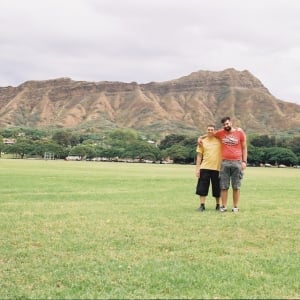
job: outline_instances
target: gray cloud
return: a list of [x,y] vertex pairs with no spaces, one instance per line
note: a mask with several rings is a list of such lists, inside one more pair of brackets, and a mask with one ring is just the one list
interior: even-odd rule
[[300,71],[300,20],[298,16],[300,9],[300,0],[256,0],[250,1],[228,0],[75,0],[71,2],[67,0],[0,0],[0,86],[18,85],[27,80],[42,80],[60,77],[70,77],[75,80],[100,81],[105,80],[129,82],[134,81],[138,82],[163,81],[177,78],[199,70],[220,71],[230,67],[240,70],[247,70],[260,79],[273,95],[282,100],[300,103],[300,86],[297,81]]

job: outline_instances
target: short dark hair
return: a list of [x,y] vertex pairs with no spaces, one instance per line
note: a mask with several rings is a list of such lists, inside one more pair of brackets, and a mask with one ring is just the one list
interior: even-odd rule
[[230,117],[227,116],[227,117],[222,118],[221,121],[222,124],[226,122],[227,121],[231,121]]
[[208,123],[207,128],[210,127],[216,128],[215,127],[215,125],[209,124]]

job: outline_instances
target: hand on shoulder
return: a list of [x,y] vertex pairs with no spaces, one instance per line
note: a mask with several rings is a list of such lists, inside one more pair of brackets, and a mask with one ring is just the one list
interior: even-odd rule
[[202,142],[204,138],[205,139],[207,136],[207,134],[204,135],[200,136],[199,136],[197,140],[197,144],[200,146],[202,146]]

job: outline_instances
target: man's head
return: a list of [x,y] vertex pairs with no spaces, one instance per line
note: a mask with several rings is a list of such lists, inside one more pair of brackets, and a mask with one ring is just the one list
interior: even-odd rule
[[209,136],[213,136],[215,132],[215,126],[213,125],[208,125],[207,128],[207,135]]
[[221,122],[223,126],[224,130],[229,131],[231,131],[232,127],[232,123],[230,117],[226,117],[222,118]]

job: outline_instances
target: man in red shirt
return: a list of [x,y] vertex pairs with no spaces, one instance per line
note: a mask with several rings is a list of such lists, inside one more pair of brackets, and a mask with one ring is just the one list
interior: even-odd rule
[[[228,190],[230,186],[230,181],[233,191],[233,206],[232,211],[236,212],[240,211],[238,207],[240,198],[240,191],[241,183],[243,176],[243,172],[247,165],[247,145],[246,136],[242,129],[237,129],[232,127],[232,123],[230,117],[224,117],[221,121],[223,128],[215,132],[215,137],[221,140],[221,160],[222,158],[220,173],[220,179],[221,197],[222,205],[220,209],[221,212],[226,212],[227,210]],[[201,142],[201,137],[198,141],[198,143]]]
[[244,132],[240,129],[238,130],[232,127],[232,123],[230,117],[226,117],[221,120],[221,122],[223,125],[223,129],[219,130],[214,135],[221,140],[221,156],[222,160],[220,174],[220,182],[221,192],[222,206],[219,211],[227,211],[228,190],[230,185],[230,180],[232,185],[233,193],[233,205],[232,212],[238,212],[239,210],[238,206],[240,198],[240,191],[241,181],[243,177],[243,172],[247,165],[247,147],[246,136]]

